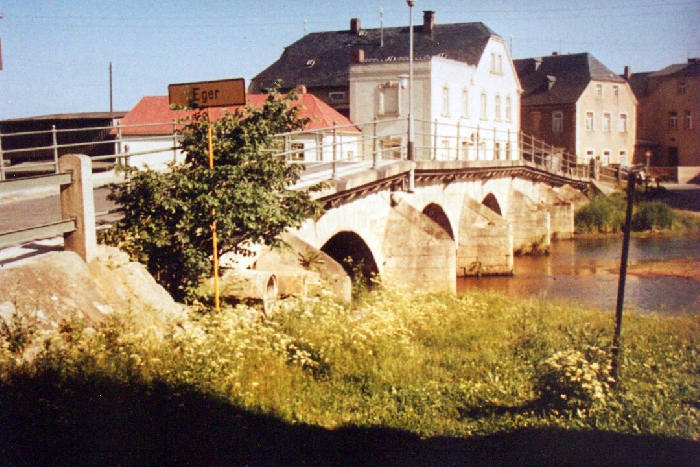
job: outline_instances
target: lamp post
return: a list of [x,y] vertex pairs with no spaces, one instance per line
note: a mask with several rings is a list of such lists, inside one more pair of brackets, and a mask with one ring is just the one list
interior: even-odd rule
[[650,160],[652,155],[652,151],[651,150],[647,150],[645,153],[646,161],[646,175],[648,176],[650,169]]
[[411,164],[411,168],[409,174],[409,184],[408,191],[413,193],[415,184],[414,181],[414,162],[415,158],[414,149],[414,128],[413,105],[412,85],[413,79],[413,56],[414,42],[413,19],[413,7],[415,6],[416,0],[406,0],[409,7],[409,68],[408,91],[408,134],[407,157]]

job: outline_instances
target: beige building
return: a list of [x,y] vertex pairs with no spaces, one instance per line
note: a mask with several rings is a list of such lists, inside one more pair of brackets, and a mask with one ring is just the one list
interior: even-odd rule
[[589,163],[593,158],[601,165],[628,165],[632,163],[636,137],[636,99],[629,84],[588,53],[581,53],[514,60],[523,90],[521,101],[522,130],[553,145],[563,148],[570,154],[575,154],[579,163]]
[[650,150],[652,154],[650,162],[652,166],[674,168],[679,181],[700,180],[700,126],[697,121],[697,117],[700,113],[700,58],[691,58],[684,64],[671,65],[657,72],[635,74],[627,76],[639,101],[638,112],[638,131],[639,145],[635,162],[645,163],[645,153]]

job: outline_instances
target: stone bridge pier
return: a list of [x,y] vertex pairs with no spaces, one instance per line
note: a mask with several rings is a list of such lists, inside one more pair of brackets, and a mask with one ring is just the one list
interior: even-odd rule
[[567,185],[554,186],[543,182],[515,176],[467,178],[452,177],[417,177],[415,189],[411,194],[397,189],[395,184],[387,184],[339,196],[328,202],[326,213],[316,221],[308,221],[293,234],[311,246],[324,252],[343,265],[350,275],[359,269],[365,274],[375,274],[386,283],[401,284],[413,289],[436,291],[455,291],[457,276],[499,275],[513,275],[513,257],[518,254],[528,254],[535,249],[546,250],[552,238],[571,239],[574,232],[574,204],[583,197],[580,191]]

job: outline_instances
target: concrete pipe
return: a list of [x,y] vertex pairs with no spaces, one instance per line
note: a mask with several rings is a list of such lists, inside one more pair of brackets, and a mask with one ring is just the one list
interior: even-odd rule
[[279,295],[277,278],[275,274],[267,271],[251,270],[232,270],[227,272],[221,277],[220,290],[221,297],[249,303],[262,304],[264,314],[268,314],[273,310],[275,301],[277,300]]

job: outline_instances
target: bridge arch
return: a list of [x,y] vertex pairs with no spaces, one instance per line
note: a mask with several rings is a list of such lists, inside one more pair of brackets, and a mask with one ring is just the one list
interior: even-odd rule
[[[350,231],[340,231],[331,237],[321,248],[322,251],[330,256],[342,266],[350,277],[355,281],[358,271],[366,279],[379,275],[379,271],[374,256],[372,252],[366,243],[357,233]],[[352,259],[352,264],[348,263],[347,258]],[[359,269],[355,265],[362,265]]]
[[449,218],[442,207],[438,204],[434,203],[430,203],[425,206],[422,212],[425,215],[442,227],[452,240],[455,240],[454,232]]
[[493,193],[488,193],[482,201],[482,204],[489,208],[497,214],[503,216],[500,205],[497,199]]

